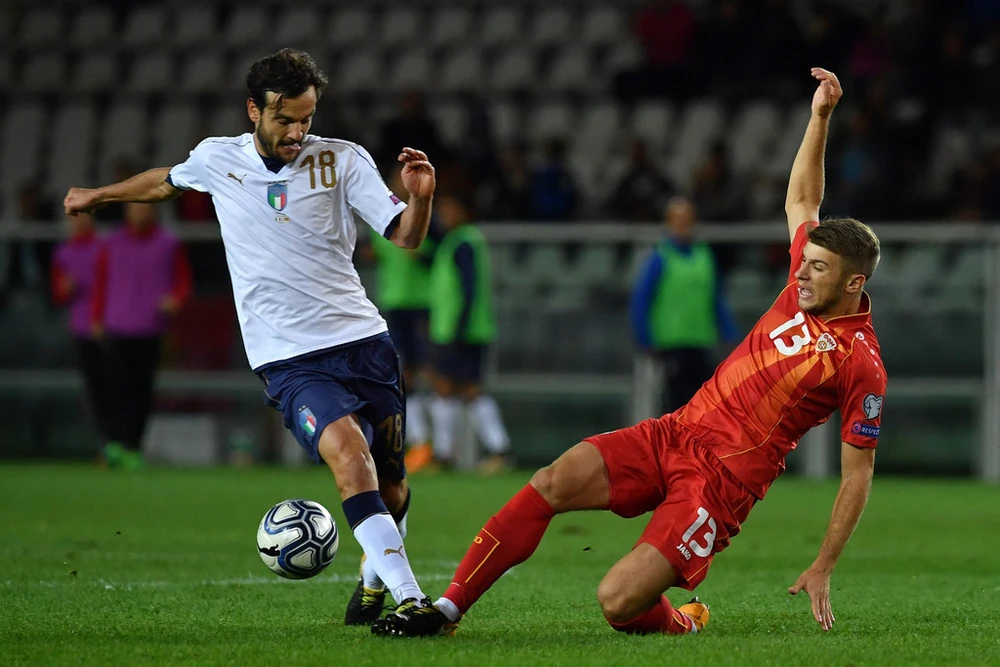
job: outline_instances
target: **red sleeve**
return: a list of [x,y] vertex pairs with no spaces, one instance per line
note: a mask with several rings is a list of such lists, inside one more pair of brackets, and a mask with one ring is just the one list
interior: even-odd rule
[[52,260],[50,268],[50,283],[52,299],[55,304],[60,305],[67,303],[72,295],[72,290],[69,276],[57,260]]
[[840,393],[840,406],[842,422],[841,431],[842,441],[858,447],[873,448],[877,445],[879,435],[887,378],[879,356],[876,350],[861,340],[855,340],[854,353],[842,375]]
[[171,291],[171,295],[178,306],[182,306],[186,302],[190,295],[192,287],[192,270],[185,250],[183,244],[178,244],[175,256],[173,285]]
[[93,288],[91,294],[91,315],[90,319],[92,325],[99,325],[103,324],[106,302],[106,296],[108,277],[108,251],[105,246],[98,253],[95,264],[95,276]]
[[808,240],[808,231],[820,225],[816,222],[805,222],[800,225],[790,246],[790,269],[788,279],[788,284],[795,281],[795,274],[798,270],[802,260],[802,255],[806,244]]

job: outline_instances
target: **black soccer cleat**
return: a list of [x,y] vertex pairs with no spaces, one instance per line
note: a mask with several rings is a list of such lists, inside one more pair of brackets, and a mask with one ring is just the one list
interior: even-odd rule
[[432,604],[430,598],[427,597],[419,601],[413,598],[406,600],[393,611],[371,625],[371,633],[380,636],[413,637],[448,636],[454,635],[457,630],[458,622],[452,622],[439,610]]
[[356,588],[348,604],[345,616],[344,625],[371,625],[380,617],[383,612],[386,594],[385,589],[380,590],[370,589],[364,586],[363,580],[359,580]]

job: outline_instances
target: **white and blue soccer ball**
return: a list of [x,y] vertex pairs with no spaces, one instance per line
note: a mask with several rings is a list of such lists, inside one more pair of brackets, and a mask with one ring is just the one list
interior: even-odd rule
[[257,532],[257,544],[259,555],[267,567],[280,576],[291,579],[305,579],[317,575],[332,563],[339,549],[339,537],[336,523],[327,509],[317,502],[303,499],[289,499],[276,504],[264,516]]

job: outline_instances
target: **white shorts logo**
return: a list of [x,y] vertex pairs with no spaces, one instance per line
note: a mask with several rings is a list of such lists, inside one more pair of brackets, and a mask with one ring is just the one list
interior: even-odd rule
[[867,419],[871,420],[879,417],[881,412],[882,405],[884,396],[870,393],[863,398],[863,409]]

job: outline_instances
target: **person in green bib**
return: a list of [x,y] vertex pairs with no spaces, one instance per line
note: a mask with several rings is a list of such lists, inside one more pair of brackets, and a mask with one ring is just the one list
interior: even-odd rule
[[667,235],[655,248],[644,265],[633,290],[630,306],[630,319],[636,343],[640,349],[662,360],[665,368],[666,389],[663,413],[671,412],[687,403],[697,390],[714,372],[711,351],[721,340],[732,343],[738,341],[739,331],[725,302],[720,278],[711,249],[706,243],[695,239],[696,212],[692,203],[684,197],[673,197],[667,205],[665,219]]
[[480,467],[488,472],[505,467],[509,443],[508,434],[495,399],[483,392],[482,377],[484,361],[489,345],[496,339],[497,329],[489,248],[483,234],[470,222],[471,212],[469,206],[457,197],[448,195],[437,198],[437,212],[444,236],[435,253],[430,274],[430,309],[429,336],[432,346],[431,358],[432,382],[436,395],[431,405],[432,435],[434,457],[446,465],[453,460],[462,412],[467,409],[477,438],[489,454]]

